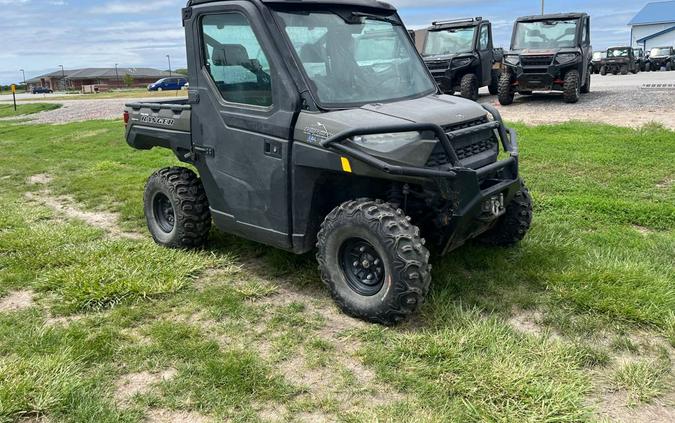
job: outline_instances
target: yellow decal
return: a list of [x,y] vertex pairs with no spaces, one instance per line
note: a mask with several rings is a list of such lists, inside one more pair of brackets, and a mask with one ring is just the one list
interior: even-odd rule
[[341,160],[343,171],[348,173],[352,173],[352,171],[350,163],[347,157],[341,157]]
[[11,87],[11,92],[15,94],[16,92],[16,85],[12,84]]

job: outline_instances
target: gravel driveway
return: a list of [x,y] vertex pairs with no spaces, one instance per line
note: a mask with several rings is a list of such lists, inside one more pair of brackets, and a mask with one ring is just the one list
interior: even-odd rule
[[[638,127],[653,121],[658,122],[671,129],[675,129],[675,89],[671,88],[658,91],[645,90],[641,88],[643,84],[675,84],[675,72],[652,72],[626,76],[616,75],[593,75],[591,93],[583,95],[577,104],[567,104],[563,102],[560,93],[536,93],[531,96],[517,96],[513,105],[500,107],[495,96],[490,96],[485,89],[481,90],[480,102],[495,104],[506,120],[523,122],[529,124],[548,124],[576,120],[598,122],[621,126]],[[121,119],[124,103],[143,101],[145,99],[101,99],[99,100],[66,100],[52,101],[63,104],[64,108],[28,116],[33,123],[59,124],[96,119]]]

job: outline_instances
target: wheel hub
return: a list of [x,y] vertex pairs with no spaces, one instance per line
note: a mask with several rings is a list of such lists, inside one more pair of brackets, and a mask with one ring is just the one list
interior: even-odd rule
[[153,200],[153,208],[155,220],[162,231],[167,233],[171,233],[175,225],[175,212],[172,203],[166,195],[162,193],[158,193]]
[[384,266],[381,258],[373,246],[365,240],[354,238],[345,242],[340,252],[340,262],[348,284],[352,290],[361,295],[370,296],[377,294],[381,290],[384,283]]

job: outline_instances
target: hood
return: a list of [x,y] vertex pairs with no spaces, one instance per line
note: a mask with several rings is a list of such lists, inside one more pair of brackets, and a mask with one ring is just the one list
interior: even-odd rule
[[325,139],[342,131],[352,128],[410,123],[431,123],[443,126],[452,125],[474,120],[486,116],[487,111],[477,103],[460,97],[444,95],[432,95],[418,99],[382,104],[371,104],[353,109],[321,113],[301,113],[296,124],[295,139],[312,143],[318,143]]

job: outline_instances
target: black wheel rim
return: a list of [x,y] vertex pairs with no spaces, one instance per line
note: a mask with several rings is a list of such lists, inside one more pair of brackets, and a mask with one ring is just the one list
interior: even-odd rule
[[154,217],[160,229],[166,233],[170,233],[173,231],[175,224],[175,212],[172,203],[166,195],[162,193],[158,193],[154,196],[153,203],[153,209]]
[[372,296],[380,292],[384,284],[384,279],[385,273],[383,260],[372,245],[363,239],[353,238],[346,241],[343,245],[340,251],[340,263],[348,285],[357,293],[364,296]]

